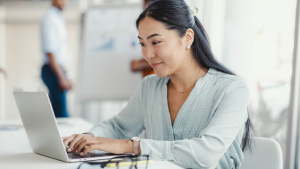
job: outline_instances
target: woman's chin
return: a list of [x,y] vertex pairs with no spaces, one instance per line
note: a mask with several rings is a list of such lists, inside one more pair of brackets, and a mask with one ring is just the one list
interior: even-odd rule
[[156,75],[157,76],[161,78],[168,76],[169,75],[165,72],[158,71],[154,70]]

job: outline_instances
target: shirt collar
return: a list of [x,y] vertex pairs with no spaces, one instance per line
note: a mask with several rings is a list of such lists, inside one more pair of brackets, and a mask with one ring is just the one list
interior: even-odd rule
[[55,11],[55,13],[60,14],[63,12],[58,8],[52,5],[51,8],[51,10]]
[[[214,73],[217,71],[213,68],[209,68],[206,74],[202,77],[197,80],[197,83],[201,78],[202,81],[208,78],[209,75],[210,77],[210,74]],[[166,76],[164,82],[164,83],[168,83],[170,78],[168,77],[170,76]]]

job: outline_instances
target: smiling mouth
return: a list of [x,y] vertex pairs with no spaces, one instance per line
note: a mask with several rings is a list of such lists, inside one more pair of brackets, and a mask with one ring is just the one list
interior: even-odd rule
[[161,64],[162,63],[164,63],[162,62],[160,63],[155,63],[151,65],[153,68],[154,68]]

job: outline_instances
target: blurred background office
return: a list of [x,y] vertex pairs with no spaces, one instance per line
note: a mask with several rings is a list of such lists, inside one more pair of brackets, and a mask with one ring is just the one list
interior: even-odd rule
[[[289,108],[291,94],[292,70],[294,48],[296,9],[297,0],[185,0],[192,7],[198,7],[199,11],[197,15],[209,35],[213,53],[222,63],[247,80],[251,91],[251,102],[249,106],[256,136],[269,137],[273,138],[280,143],[285,158],[287,148]],[[63,13],[67,33],[68,53],[65,67],[73,84],[73,88],[67,96],[69,115],[73,117],[82,117],[94,123],[98,123],[111,117],[116,114],[125,106],[131,94],[141,81],[142,77],[140,73],[132,70],[132,61],[142,59],[137,37],[138,33],[135,27],[135,20],[143,7],[143,0],[70,0]],[[21,119],[13,98],[12,91],[16,90],[35,91],[48,91],[40,77],[43,63],[40,34],[40,22],[51,5],[51,0],[0,0],[0,67],[6,71],[7,78],[0,71],[0,120]]]

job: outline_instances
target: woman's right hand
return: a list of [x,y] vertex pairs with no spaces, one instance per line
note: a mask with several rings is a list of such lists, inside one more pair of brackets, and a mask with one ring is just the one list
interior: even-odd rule
[[74,145],[80,140],[83,138],[90,137],[96,137],[92,134],[90,133],[86,133],[84,134],[74,134],[71,136],[67,137],[63,137],[63,142],[65,147],[67,147],[69,144],[69,147],[67,151],[68,152],[74,151],[72,150]]

